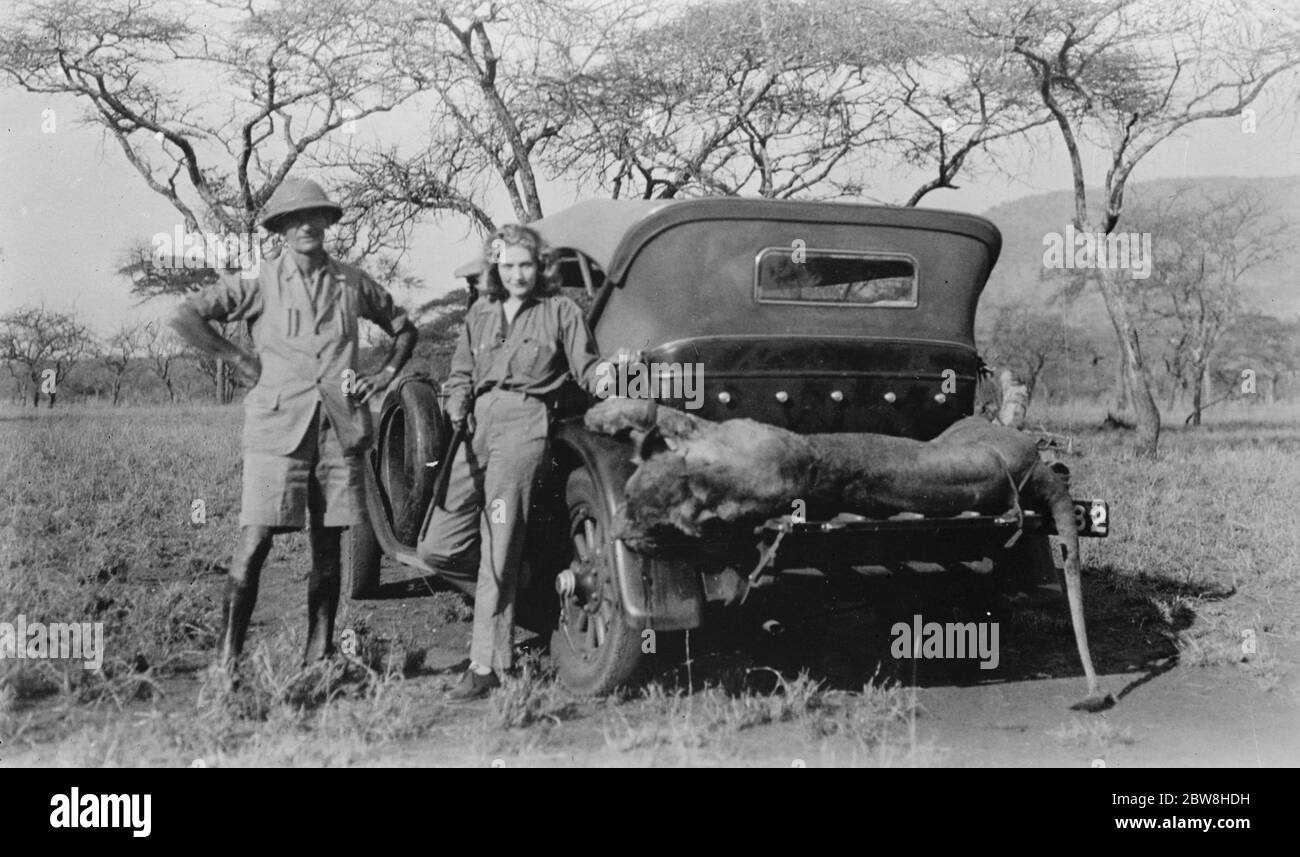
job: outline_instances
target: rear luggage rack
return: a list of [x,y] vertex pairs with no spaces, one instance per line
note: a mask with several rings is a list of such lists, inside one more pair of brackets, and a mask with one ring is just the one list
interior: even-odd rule
[[[1014,509],[1000,515],[991,515],[974,512],[963,512],[953,516],[930,516],[907,512],[884,518],[871,518],[850,513],[841,513],[830,519],[815,521],[797,520],[789,515],[767,520],[754,530],[758,535],[779,533],[797,536],[814,536],[823,534],[918,533],[957,530],[978,530],[1011,533],[1021,527],[1026,534],[1057,534],[1053,519],[1028,510],[1023,511],[1023,523]],[[1093,499],[1073,499],[1079,537],[1106,537],[1109,532],[1109,509],[1106,501]]]

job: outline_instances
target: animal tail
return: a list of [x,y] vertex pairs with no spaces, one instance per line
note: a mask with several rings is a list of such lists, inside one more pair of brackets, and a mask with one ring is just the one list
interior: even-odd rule
[[1070,616],[1077,648],[1085,674],[1088,688],[1088,698],[1072,706],[1075,710],[1099,711],[1114,705],[1114,697],[1100,690],[1089,649],[1084,615],[1079,540],[1073,504],[1066,487],[1055,473],[1043,461],[1035,463],[1028,486],[1030,492],[1042,510],[1051,513],[1064,555],[1064,572]]

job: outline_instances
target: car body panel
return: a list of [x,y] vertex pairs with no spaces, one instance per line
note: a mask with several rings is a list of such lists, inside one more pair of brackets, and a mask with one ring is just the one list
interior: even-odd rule
[[[584,308],[602,354],[639,349],[655,372],[684,373],[700,366],[699,386],[659,398],[711,421],[747,417],[802,433],[867,432],[929,440],[973,411],[982,363],[975,348],[974,321],[979,298],[1001,250],[1001,235],[991,222],[973,215],[938,210],[838,203],[711,198],[680,200],[597,200],[580,203],[532,223],[557,253],[563,283]],[[884,522],[857,520],[846,525],[830,510],[830,517],[783,524],[788,545],[773,569],[801,560],[894,562],[923,554],[961,560],[995,553],[1025,522],[995,516]],[[748,577],[755,547],[770,544],[781,531],[770,522],[725,544],[690,543],[684,552],[643,557],[615,541],[613,567],[621,607],[637,627],[676,630],[700,626],[708,583],[700,577],[703,563]],[[635,465],[633,443],[587,432],[579,416],[556,420],[553,439],[558,468],[586,468],[615,521]],[[421,566],[384,525],[375,527],[384,550],[408,565]],[[859,264],[865,277],[826,281],[819,272],[841,263],[846,271]],[[903,287],[883,300],[862,298],[878,280]],[[1051,525],[1037,519],[1024,528],[1027,538],[1044,539]],[[472,280],[483,268],[477,259],[456,270]],[[828,304],[824,295],[842,286],[851,299]],[[551,539],[558,521],[538,517]],[[811,281],[787,293],[784,283]],[[372,514],[385,512],[383,503],[370,502]]]

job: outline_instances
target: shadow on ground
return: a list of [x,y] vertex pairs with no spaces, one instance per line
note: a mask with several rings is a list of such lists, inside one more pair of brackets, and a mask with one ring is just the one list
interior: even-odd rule
[[[850,582],[810,576],[755,593],[739,614],[711,617],[715,622],[690,634],[690,669],[685,665],[687,640],[680,634],[670,636],[659,663],[671,661],[652,676],[670,686],[717,684],[729,690],[769,691],[777,681],[769,667],[790,678],[804,670],[831,689],[858,691],[874,677],[923,688],[1083,676],[1065,602],[1033,607],[1018,606],[994,591],[985,575],[948,573],[902,576],[890,575]],[[1223,599],[1232,592],[1138,575],[1122,575],[1107,567],[1086,570],[1084,582],[1090,649],[1099,674],[1131,673],[1133,677],[1121,696],[1177,664],[1176,635],[1196,622],[1193,603]],[[911,626],[918,615],[922,622],[998,622],[997,667],[981,670],[979,656],[963,659],[895,658],[896,622]]]

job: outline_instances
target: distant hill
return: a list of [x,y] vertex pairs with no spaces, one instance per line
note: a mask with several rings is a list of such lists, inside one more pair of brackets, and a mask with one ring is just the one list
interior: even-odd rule
[[[1032,305],[1056,304],[1060,281],[1056,278],[1043,278],[1044,235],[1049,232],[1063,233],[1073,214],[1073,192],[1059,191],[1029,196],[996,206],[983,213],[1001,229],[1004,241],[1002,255],[985,291],[982,307],[1024,301]],[[1295,225],[1297,241],[1280,259],[1255,271],[1245,292],[1248,305],[1281,319],[1300,316],[1300,239],[1300,176],[1261,178],[1221,177],[1159,180],[1130,186],[1126,199],[1130,201],[1168,193],[1189,184],[1212,193],[1223,192],[1244,184],[1259,187],[1266,193],[1277,214]],[[1072,308],[1071,314],[1084,323],[1108,323],[1095,289],[1090,288]],[[1095,189],[1089,193],[1090,204],[1101,196]],[[1120,220],[1121,232],[1126,224]]]

